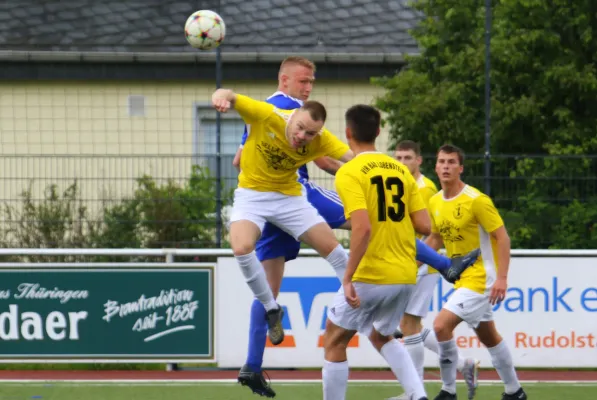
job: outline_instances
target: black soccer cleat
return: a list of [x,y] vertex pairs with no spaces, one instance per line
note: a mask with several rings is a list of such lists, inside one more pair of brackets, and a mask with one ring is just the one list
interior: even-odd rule
[[241,369],[238,376],[237,380],[243,386],[249,387],[252,391],[254,393],[264,397],[272,398],[276,396],[276,394],[265,379],[262,372],[256,372],[252,371],[248,365],[244,365]]
[[504,393],[502,395],[502,400],[527,400],[527,396],[522,387],[518,390],[518,391],[512,394],[508,394]]
[[434,400],[457,400],[457,398],[456,394],[452,394],[446,391],[442,390],[441,390]]
[[275,345],[279,345],[284,339],[284,331],[282,325],[282,321],[284,314],[283,310],[279,305],[278,308],[268,311],[266,315],[266,318],[268,326],[268,335],[272,344]]
[[403,338],[404,335],[403,334],[399,329],[396,329],[393,334],[393,336],[395,339],[399,339]]
[[476,249],[462,256],[451,258],[451,267],[446,271],[439,271],[442,275],[447,281],[451,283],[455,283],[459,279],[461,275],[465,270],[476,262],[480,254],[480,249]]

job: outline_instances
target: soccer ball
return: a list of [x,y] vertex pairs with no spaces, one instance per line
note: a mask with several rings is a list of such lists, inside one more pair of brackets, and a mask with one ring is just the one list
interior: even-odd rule
[[187,20],[185,24],[185,35],[187,40],[192,47],[203,50],[209,50],[217,48],[221,44],[225,37],[226,28],[223,19],[215,12],[208,10],[200,10],[193,13]]

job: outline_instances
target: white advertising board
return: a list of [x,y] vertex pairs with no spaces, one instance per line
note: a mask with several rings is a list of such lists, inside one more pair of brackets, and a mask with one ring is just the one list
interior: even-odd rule
[[[514,257],[511,262],[508,294],[505,301],[495,306],[495,319],[498,329],[511,348],[515,365],[519,367],[597,367],[597,258],[585,257]],[[340,284],[330,266],[322,258],[304,257],[287,263],[278,302],[287,309],[284,321],[286,340],[279,347],[268,346],[265,352],[264,367],[322,367],[323,353],[320,341],[327,308]],[[218,262],[217,287],[217,359],[220,367],[233,368],[243,366],[247,355],[249,318],[253,297],[234,258],[220,258]],[[347,351],[350,367],[386,367],[385,362],[365,338],[358,336]],[[482,367],[491,367],[489,353],[478,341],[473,331],[463,322],[455,332],[457,343],[463,356],[478,358]],[[446,301],[452,289],[451,285],[442,280],[435,290],[429,314],[424,320],[424,326],[432,328],[433,319]],[[425,366],[438,367],[438,357],[426,349]]]

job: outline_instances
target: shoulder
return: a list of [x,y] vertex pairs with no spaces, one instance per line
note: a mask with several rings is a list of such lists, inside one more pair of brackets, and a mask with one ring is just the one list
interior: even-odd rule
[[428,189],[434,192],[435,193],[437,193],[438,190],[437,187],[433,181],[425,176],[423,176],[423,187]]
[[301,100],[292,97],[280,91],[279,90],[266,99],[266,103],[267,102],[281,109],[288,110],[299,108],[304,104]]
[[432,196],[431,196],[429,200],[429,206],[436,206],[440,204],[443,200],[443,190],[441,190]]

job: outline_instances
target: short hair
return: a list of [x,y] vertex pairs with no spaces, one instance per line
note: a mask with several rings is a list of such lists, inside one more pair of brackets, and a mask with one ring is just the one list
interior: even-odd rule
[[439,148],[437,153],[443,152],[448,154],[452,154],[456,153],[458,156],[460,166],[461,165],[465,164],[464,163],[465,156],[464,151],[460,148],[454,145],[448,144],[444,144]]
[[348,109],[345,114],[346,125],[351,129],[353,138],[356,142],[369,143],[374,143],[379,132],[381,120],[380,112],[375,108],[369,105],[357,104]]
[[301,109],[308,111],[311,117],[315,121],[321,121],[325,123],[327,116],[327,112],[325,107],[322,103],[312,100],[308,100],[302,105]]
[[411,140],[403,140],[396,145],[395,151],[400,151],[398,150],[406,151],[410,150],[414,152],[416,156],[420,156],[421,154],[421,149],[419,143],[415,142]]
[[299,65],[310,69],[314,72],[316,71],[316,67],[314,63],[306,58],[305,57],[295,56],[289,56],[283,60],[280,66],[280,72],[282,71],[284,67],[294,65]]

